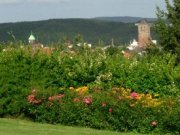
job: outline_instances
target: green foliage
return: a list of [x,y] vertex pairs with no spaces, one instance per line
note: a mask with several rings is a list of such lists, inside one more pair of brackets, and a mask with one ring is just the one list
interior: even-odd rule
[[159,36],[160,40],[160,44],[163,46],[164,50],[169,51],[173,53],[177,53],[178,55],[178,60],[180,60],[180,55],[179,57],[180,51],[180,16],[180,4],[179,0],[173,0],[172,4],[171,2],[170,4],[169,0],[165,0],[167,9],[167,11],[163,11],[158,8],[157,9],[157,14],[158,20],[156,24],[156,30]]
[[[6,115],[18,116],[23,115],[36,121],[51,123],[61,123],[65,125],[75,125],[91,127],[99,129],[107,129],[121,131],[131,131],[136,130],[139,132],[145,133],[153,131],[167,129],[167,132],[179,132],[179,124],[176,120],[179,116],[179,105],[179,99],[178,95],[180,91],[179,80],[179,74],[180,66],[175,63],[176,55],[171,54],[149,55],[143,57],[135,56],[131,59],[125,59],[118,48],[109,48],[109,50],[104,50],[101,48],[97,48],[91,49],[86,46],[69,49],[64,47],[62,51],[58,48],[54,48],[50,55],[44,52],[42,48],[36,49],[25,46],[9,46],[11,47],[2,48],[0,52],[0,117],[4,117]],[[129,98],[130,92],[126,98],[122,98],[122,95],[114,94],[112,90],[115,87],[130,89],[126,91],[135,91],[139,93],[147,93],[155,95],[159,94],[160,97],[165,97],[160,107],[152,106],[146,107],[142,104],[144,100],[136,100]],[[77,93],[77,87],[86,86],[90,89],[83,93]],[[150,125],[154,121],[158,121],[158,127]],[[69,90],[69,87],[74,87],[74,90]],[[172,96],[174,98],[169,100],[168,96]],[[101,105],[104,101],[107,105]],[[161,102],[161,98],[156,100]],[[172,126],[166,129],[170,124]],[[171,100],[172,104],[168,103]],[[173,123],[170,119],[173,118]]]
[[39,50],[33,55],[31,48],[24,47],[17,49],[10,47],[4,49],[8,50],[4,52],[0,52],[0,70],[1,68],[0,77],[1,77],[0,82],[2,89],[9,89],[7,88],[13,89],[18,87],[19,89],[40,88],[46,89],[51,88],[55,89],[61,87],[71,87],[85,86],[100,87],[105,89],[110,88],[114,86],[122,86],[137,91],[141,92],[158,93],[163,95],[168,94],[177,94],[179,86],[178,73],[179,75],[179,66],[175,66],[175,62],[176,56],[169,54],[161,54],[161,56],[156,55],[151,57],[147,56],[143,58],[134,57],[134,59],[128,60],[122,56],[120,50],[117,48],[110,48],[105,51],[98,49],[81,48],[74,51],[61,51],[56,49],[51,56],[49,56],[43,53],[42,50]]
[[[173,101],[172,99],[165,103],[164,106],[160,109],[163,109],[165,113],[165,115],[161,117],[161,121],[162,123],[161,122],[164,131],[167,132],[171,132],[175,131],[175,133],[173,133],[178,135],[180,132],[179,133],[180,129],[180,116],[179,118],[180,112],[180,102],[179,97],[176,101],[175,100],[173,104],[172,100]],[[173,105],[174,103],[173,108],[172,108],[168,106],[172,106],[172,103]],[[159,115],[161,115],[160,113]]]

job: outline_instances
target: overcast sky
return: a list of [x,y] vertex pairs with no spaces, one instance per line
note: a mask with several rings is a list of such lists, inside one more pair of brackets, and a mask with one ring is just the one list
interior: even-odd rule
[[4,22],[8,22],[27,21],[40,20],[56,18],[88,18],[104,16],[122,16],[147,17],[156,17],[155,10],[156,12],[156,6],[158,6],[162,9],[165,9],[165,0],[0,0],[0,23]]

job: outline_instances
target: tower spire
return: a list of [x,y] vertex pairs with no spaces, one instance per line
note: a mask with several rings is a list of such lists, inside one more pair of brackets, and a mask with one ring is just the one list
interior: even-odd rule
[[29,44],[33,45],[34,44],[36,39],[34,35],[33,34],[32,29],[31,32],[30,36],[28,40],[29,40]]

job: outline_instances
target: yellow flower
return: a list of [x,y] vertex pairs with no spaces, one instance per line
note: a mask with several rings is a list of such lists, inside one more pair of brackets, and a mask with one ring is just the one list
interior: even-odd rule
[[147,100],[152,99],[152,95],[150,94],[146,94],[145,96],[145,100],[146,98]]
[[75,91],[80,93],[81,94],[82,94],[88,91],[88,87],[86,86],[82,86],[84,87],[80,87],[75,90]]
[[145,99],[142,101],[142,105],[145,107],[156,107],[162,104],[162,103],[163,102],[158,99]]

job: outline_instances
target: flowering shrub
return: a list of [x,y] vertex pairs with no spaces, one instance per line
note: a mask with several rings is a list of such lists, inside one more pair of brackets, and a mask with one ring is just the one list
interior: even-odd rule
[[152,121],[151,124],[154,128],[155,127],[158,125],[157,121]]
[[87,96],[83,98],[83,103],[87,105],[93,104],[92,103],[92,98],[88,96]]
[[[37,121],[52,123],[59,123],[67,125],[73,125],[90,127],[100,129],[107,129],[119,131],[129,131],[136,130],[139,132],[146,133],[152,131],[172,132],[172,133],[180,131],[180,127],[179,118],[180,114],[179,91],[180,87],[179,83],[178,74],[180,70],[180,66],[174,63],[175,59],[175,55],[166,55],[146,57],[140,58],[135,56],[128,60],[118,53],[109,54],[100,49],[87,49],[66,51],[64,50],[54,50],[48,56],[40,50],[32,54],[32,48],[25,47],[22,49],[11,49],[10,51],[0,52],[0,118],[7,115],[18,116],[22,115]],[[36,87],[39,90],[31,90]]]
[[33,89],[30,95],[29,94],[27,98],[29,103],[38,105],[41,104],[42,100],[40,99],[36,99],[36,91],[37,90]]
[[[75,90],[75,91],[81,94],[86,93],[87,92],[89,88],[86,86],[82,86],[84,87],[80,87],[76,89]],[[72,88],[71,87],[71,89],[72,89]]]
[[[112,90],[108,92],[105,91],[80,94],[75,91],[71,89],[64,89],[64,94],[58,94],[51,96],[44,97],[44,100],[41,100],[41,104],[37,104],[32,101],[36,100],[37,92],[34,95],[30,94],[27,100],[31,106],[28,106],[31,108],[28,114],[32,118],[39,121],[51,123],[61,123],[67,125],[75,125],[91,127],[101,129],[111,129],[121,131],[126,131],[137,130],[138,132],[147,133],[153,131],[157,128],[161,129],[164,126],[161,124],[165,122],[161,119],[163,115],[167,115],[167,110],[163,110],[165,104],[170,101],[164,99],[153,97],[152,94],[145,94],[141,93],[133,92],[129,89],[120,88],[112,88]],[[170,108],[174,106],[171,104]]]
[[127,89],[127,90],[121,87],[122,88],[112,88],[112,93],[118,96],[117,98],[120,100],[133,100],[133,103],[129,105],[132,107],[136,105],[136,104],[140,104],[144,107],[156,107],[160,105],[161,105],[162,101],[155,97],[159,97],[157,96],[159,95],[155,94],[156,96],[153,97],[152,95],[154,94],[146,94],[134,92],[130,92],[132,91],[129,89]]
[[101,106],[104,107],[106,107],[107,106],[106,102],[102,102]]
[[138,99],[139,97],[138,93],[134,92],[131,93],[131,98],[134,99]]
[[35,99],[35,95],[29,95],[28,98],[29,103],[35,104],[39,104],[43,101],[40,99]]

